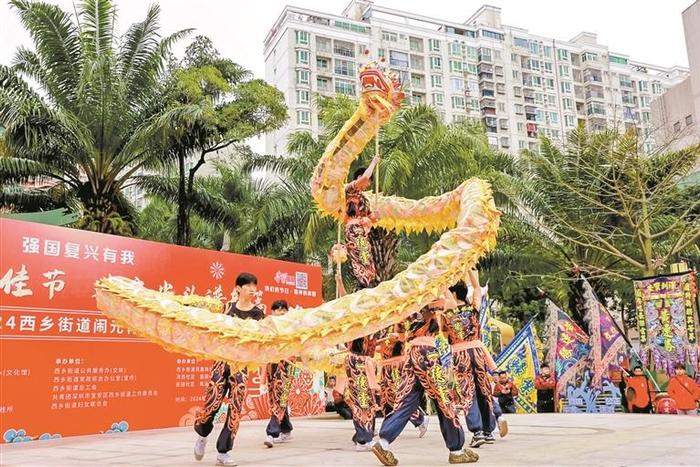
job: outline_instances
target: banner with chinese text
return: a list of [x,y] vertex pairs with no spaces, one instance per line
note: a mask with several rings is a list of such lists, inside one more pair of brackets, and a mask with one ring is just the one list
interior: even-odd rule
[[504,350],[496,357],[496,363],[499,370],[506,371],[513,381],[519,391],[515,399],[517,413],[537,413],[537,392],[534,385],[536,377],[539,373],[539,365],[535,340],[536,333],[533,320],[530,320],[516,335]]
[[697,279],[694,271],[684,273],[643,279],[634,281],[636,312],[642,352],[640,352],[645,364],[648,364],[649,352],[657,370],[673,374],[673,364],[690,362],[695,368],[698,359],[697,340]]
[[[234,289],[235,277],[245,270],[257,275],[264,304],[269,305],[276,299],[286,299],[291,306],[311,307],[322,303],[320,267],[164,244],[0,218],[0,430],[4,442],[17,442],[66,436],[191,425],[198,407],[203,404],[211,363],[168,352],[124,330],[95,310],[93,283],[98,279],[111,274],[141,279],[147,287],[174,293],[208,295],[228,301]],[[322,377],[302,371],[294,380],[290,398],[291,414],[297,416],[319,413],[324,409]],[[244,419],[268,418],[269,414],[267,389],[256,371],[249,379]]]

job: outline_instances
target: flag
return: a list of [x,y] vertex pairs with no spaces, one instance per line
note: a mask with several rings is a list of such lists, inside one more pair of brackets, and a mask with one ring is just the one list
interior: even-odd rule
[[624,354],[626,342],[606,307],[598,300],[589,282],[583,277],[584,291],[584,304],[585,314],[584,318],[588,324],[590,333],[590,343],[592,367],[592,377],[591,384],[597,387],[601,386],[603,377],[608,374],[609,369],[619,369],[620,359]]
[[549,311],[550,343],[549,359],[555,374],[557,383],[556,390],[557,395],[564,395],[567,385],[575,376],[578,371],[585,366],[590,350],[589,336],[560,308],[550,300],[546,300]]
[[514,337],[507,347],[498,355],[496,362],[498,369],[507,372],[513,379],[514,384],[519,388],[519,394],[515,398],[516,408],[519,413],[537,413],[537,393],[534,385],[535,379],[539,372],[539,364],[535,342],[536,334],[533,320],[530,320]]
[[481,333],[481,340],[485,345],[489,352],[493,353],[494,344],[490,324],[491,314],[488,297],[488,285],[482,288],[480,311],[479,317]]

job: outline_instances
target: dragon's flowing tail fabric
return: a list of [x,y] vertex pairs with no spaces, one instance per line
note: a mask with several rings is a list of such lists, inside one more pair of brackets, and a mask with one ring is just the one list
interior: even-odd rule
[[[307,366],[323,369],[334,346],[375,332],[403,320],[439,296],[443,288],[456,282],[489,250],[495,246],[500,214],[495,207],[489,183],[479,179],[470,179],[452,191],[439,196],[413,200],[384,195],[369,196],[372,210],[378,218],[377,225],[397,232],[446,231],[432,248],[391,280],[385,281],[372,289],[365,289],[313,308],[291,310],[283,316],[269,316],[260,321],[244,320],[221,313],[221,303],[205,297],[177,296],[148,289],[136,281],[121,277],[110,277],[99,280],[95,287],[98,308],[136,333],[170,350],[198,357],[227,361],[239,365],[255,366],[299,355]],[[369,65],[361,73],[363,92],[359,107],[327,148],[316,168],[311,181],[312,194],[321,212],[342,221],[345,204],[345,181],[352,162],[398,108],[403,96],[397,81]]]

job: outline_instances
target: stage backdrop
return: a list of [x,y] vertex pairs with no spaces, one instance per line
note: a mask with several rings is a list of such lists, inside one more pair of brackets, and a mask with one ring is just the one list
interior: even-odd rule
[[[225,301],[230,299],[238,272],[247,271],[257,275],[264,302],[268,307],[275,299],[285,299],[293,306],[313,306],[321,303],[321,269],[317,267],[280,261],[170,245],[24,222],[0,219],[0,431],[4,442],[18,442],[66,436],[191,425],[198,407],[203,404],[211,363],[168,352],[126,331],[96,311],[93,286],[97,279],[110,274],[138,278],[148,287],[179,294],[211,295]],[[290,403],[292,416],[320,413],[324,409],[322,376],[302,372],[294,381]],[[269,417],[269,404],[265,386],[256,372],[249,379],[244,418],[255,419]]]

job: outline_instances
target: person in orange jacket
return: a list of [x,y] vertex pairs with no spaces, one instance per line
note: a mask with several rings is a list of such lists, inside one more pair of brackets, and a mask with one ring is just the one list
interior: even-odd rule
[[698,415],[697,403],[700,398],[700,388],[697,383],[686,374],[685,367],[682,363],[675,364],[675,375],[670,379],[667,387],[667,391],[670,397],[676,402],[678,414],[693,415]]

